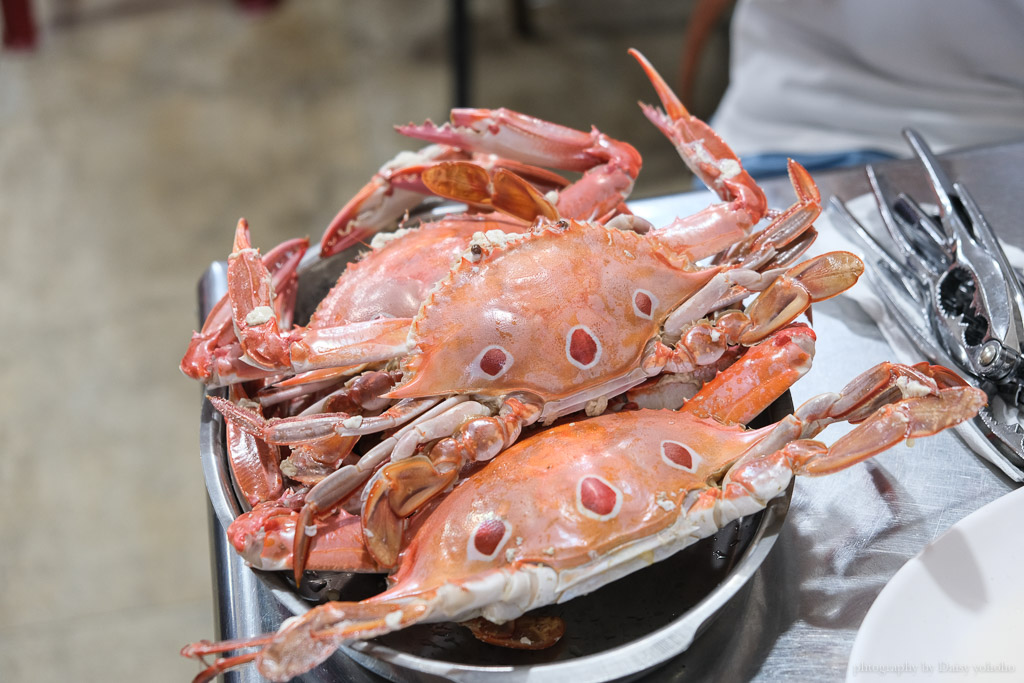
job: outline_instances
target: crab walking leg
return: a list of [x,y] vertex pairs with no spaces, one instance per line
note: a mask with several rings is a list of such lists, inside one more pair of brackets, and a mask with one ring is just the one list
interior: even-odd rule
[[[439,402],[437,398],[430,404],[432,408],[379,443],[361,457],[356,464],[344,466],[322,480],[307,493],[299,517],[299,524],[306,529],[315,529],[313,523],[317,516],[337,506],[367,481],[378,467],[388,459],[400,439],[418,424],[432,419],[469,399],[464,396],[455,396]],[[295,535],[293,550],[293,570],[296,583],[300,585],[309,549],[309,535]]]
[[[948,371],[923,364],[911,367],[885,363],[856,378],[842,392],[815,397],[779,423],[755,431],[683,413],[660,410],[626,411],[549,429],[514,446],[447,496],[417,530],[387,591],[360,603],[327,603],[284,625],[268,645],[265,640],[196,645],[182,651],[195,657],[249,646],[262,647],[255,659],[259,672],[273,681],[284,681],[316,666],[345,641],[369,638],[425,621],[462,621],[480,616],[500,624],[537,607],[567,601],[667,557],[738,518],[762,509],[767,501],[785,490],[794,474],[826,474],[853,465],[905,439],[930,435],[970,418],[985,404],[984,392],[962,383]],[[827,425],[840,420],[862,422],[831,446],[810,440]]]
[[[333,405],[343,403],[348,406],[358,406],[358,409],[383,409],[387,402],[381,399],[375,404],[373,399],[377,398],[400,378],[387,373],[375,371],[367,371],[367,363],[352,366],[315,370],[290,377],[260,389],[256,394],[261,406],[268,407],[327,390],[333,389],[326,397],[317,401],[309,407],[311,412],[337,412],[347,410],[343,408],[317,409],[319,405]],[[372,382],[379,390],[370,388]],[[343,381],[345,385],[334,389]],[[378,384],[386,381],[386,386]]]
[[[460,411],[451,410],[429,422],[425,422],[400,439],[392,455],[392,462],[380,469],[364,489],[361,515],[367,551],[383,566],[391,567],[398,561],[405,520],[428,501],[453,485],[463,467],[473,461],[488,461],[516,442],[523,427],[536,422],[541,412],[540,406],[510,396],[503,403],[497,416],[491,416],[490,410],[474,401],[472,410]],[[425,455],[411,456],[416,445],[440,438]],[[464,402],[458,409],[470,405]]]
[[229,420],[248,432],[272,445],[291,445],[302,444],[333,436],[357,436],[374,433],[397,427],[418,416],[440,402],[440,398],[403,399],[380,415],[368,417],[343,413],[325,413],[314,415],[303,415],[287,418],[265,418],[254,410],[216,396],[207,396],[215,408]]
[[[988,400],[984,392],[969,386],[945,368],[922,363],[912,366],[881,363],[855,379],[838,394],[825,394],[808,400],[791,416],[778,423],[765,438],[750,448],[730,471],[723,484],[723,492],[734,483],[750,491],[757,490],[756,480],[772,468],[784,468],[801,475],[820,476],[840,471],[908,439],[932,435],[975,415]],[[856,428],[830,446],[809,440],[829,425],[840,421],[858,423]]]
[[630,193],[642,164],[640,154],[628,143],[616,140],[593,128],[588,132],[579,131],[502,108],[494,110],[478,109],[452,109],[450,122],[438,127],[429,121],[421,125],[408,125],[397,128],[402,134],[428,141],[488,152],[533,164],[584,173],[581,179],[560,191],[555,204],[560,215],[574,218],[595,219],[615,210]]
[[[281,456],[280,450],[277,446],[269,444],[246,431],[230,420],[225,423],[225,439],[229,463],[236,483],[250,505],[255,505],[261,502],[278,498],[285,488],[280,468]],[[237,405],[242,405],[254,411],[262,417],[259,404],[252,401],[245,394],[241,384],[237,384],[230,387],[230,403]]]
[[[183,648],[180,654],[186,657],[193,657],[199,659],[205,665],[205,656],[241,648],[257,647],[272,642],[272,637],[268,636],[262,639],[230,641],[214,644],[207,641],[201,641]],[[208,683],[214,680],[219,676],[255,660],[259,652],[251,652],[231,657],[222,657],[217,659],[193,679],[193,683]]]
[[[812,240],[817,236],[811,225],[821,214],[821,199],[818,187],[804,167],[790,158],[787,163],[788,174],[796,196],[796,201],[790,207],[774,216],[772,222],[762,230],[751,235],[744,240],[733,244],[726,252],[725,261],[739,261],[765,251],[775,251],[803,236]],[[676,226],[686,235],[685,221],[679,225],[675,223],[656,233],[670,239],[670,235],[675,234]]]

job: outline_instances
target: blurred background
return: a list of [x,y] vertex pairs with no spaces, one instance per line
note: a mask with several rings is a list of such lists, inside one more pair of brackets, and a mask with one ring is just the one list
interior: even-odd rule
[[[291,236],[318,238],[331,217],[396,151],[420,146],[395,134],[392,124],[444,119],[453,103],[452,3],[444,0],[357,2],[302,0],[263,6],[225,0],[34,0],[35,49],[0,50],[0,253],[2,257],[0,410],[0,681],[189,680],[199,668],[176,653],[188,641],[213,637],[206,499],[198,452],[200,388],[177,370],[196,319],[196,281],[211,261],[227,258],[238,217],[249,219],[254,241],[265,249]],[[628,3],[609,0],[465,1],[470,105],[510,108],[578,128],[593,126],[635,145],[646,160],[634,197],[686,190],[691,179],[675,152],[642,115],[635,102],[656,100],[653,91],[626,49],[637,46],[674,84],[679,84],[693,2],[685,0]],[[696,114],[709,115],[726,85],[728,9],[708,27],[688,104]]]

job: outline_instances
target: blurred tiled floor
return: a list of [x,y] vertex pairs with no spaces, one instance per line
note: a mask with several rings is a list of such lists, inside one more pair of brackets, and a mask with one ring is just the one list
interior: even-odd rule
[[[198,456],[199,389],[176,369],[195,321],[195,282],[208,263],[227,255],[236,218],[247,216],[258,244],[267,247],[295,234],[316,237],[335,211],[385,160],[408,145],[389,124],[445,117],[450,97],[445,2],[285,2],[279,11],[247,16],[228,2],[53,1],[41,4],[42,43],[33,54],[0,53],[0,331],[0,486],[0,681],[186,681],[198,668],[176,655],[183,643],[213,636],[205,494]],[[688,3],[660,1],[628,8],[628,3],[553,0],[533,5],[538,37],[526,42],[515,36],[506,3],[470,3],[476,40],[474,105],[509,107],[580,128],[592,125],[634,143],[646,157],[637,195],[685,189],[690,182],[674,152],[642,116],[635,103],[654,94],[625,50],[636,45],[670,76],[677,68]],[[712,107],[725,68],[721,44],[714,44],[697,109]]]

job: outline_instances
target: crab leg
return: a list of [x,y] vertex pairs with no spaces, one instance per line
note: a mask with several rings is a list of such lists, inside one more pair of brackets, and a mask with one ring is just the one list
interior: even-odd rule
[[743,269],[727,271],[717,274],[696,296],[692,297],[670,314],[664,325],[666,334],[673,337],[682,335],[687,326],[703,318],[736,283],[754,291],[763,290],[739,320],[745,320],[744,330],[726,329],[727,325],[735,325],[737,318],[731,317],[723,323],[719,318],[720,331],[733,335],[737,343],[751,344],[787,324],[806,309],[808,305],[828,299],[852,287],[863,272],[863,262],[850,252],[832,252],[809,259],[795,266],[777,277],[774,273],[762,274]]
[[[463,467],[470,462],[490,460],[517,440],[523,427],[536,422],[541,412],[538,406],[510,397],[504,402],[496,416],[475,402],[462,403],[458,408],[473,404],[479,408],[463,411],[450,410],[431,421],[423,423],[399,440],[392,455],[392,462],[378,471],[363,492],[362,518],[367,549],[382,566],[392,566],[397,562],[400,549],[402,521],[429,500],[452,485]],[[441,438],[425,455],[410,457],[416,444]]]
[[[968,385],[944,368],[923,363],[907,366],[885,362],[878,365],[856,378],[838,394],[826,394],[808,400],[790,417],[777,424],[769,434],[746,452],[731,470],[725,484],[736,483],[747,487],[768,468],[782,466],[796,474],[819,476],[830,474],[849,467],[908,439],[932,435],[973,416],[987,401],[984,393]],[[831,424],[840,421],[859,423],[856,428],[829,446],[809,439]]]
[[[384,318],[336,327],[282,332],[273,306],[275,297],[273,282],[256,249],[251,246],[248,223],[242,218],[236,230],[234,251],[229,258],[228,284],[235,334],[245,354],[243,360],[259,368],[274,371],[290,369],[300,372],[326,367],[338,367],[392,358],[408,351],[406,341],[409,320]],[[353,344],[359,344],[357,355],[346,355],[346,350]]]
[[257,249],[252,248],[247,221],[243,217],[237,224],[233,250],[228,263],[228,299],[230,303],[235,334],[245,354],[242,360],[258,368],[273,371],[288,367],[290,338],[280,332],[278,315],[274,308],[275,300],[274,282]]
[[423,183],[436,195],[488,209],[495,209],[512,216],[531,222],[540,216],[555,221],[559,216],[558,209],[531,185],[519,176],[504,169],[500,169],[493,173],[474,163],[458,161],[440,163],[423,173]]
[[[455,160],[472,160],[487,168],[505,168],[513,171],[544,188],[562,188],[568,183],[559,175],[535,166],[486,154],[474,154],[468,151],[445,145],[431,145],[417,152],[404,151],[385,164],[374,176],[337,214],[326,229],[321,241],[321,257],[325,258],[363,242],[379,231],[397,225],[404,215],[418,206],[431,191],[422,181],[422,174],[438,163]],[[404,127],[399,127],[399,132],[405,132]]]
[[[200,659],[205,664],[204,656],[241,648],[258,647],[272,641],[272,637],[268,636],[268,638],[222,642],[214,644],[207,641],[202,641],[183,648],[180,654],[186,657],[192,657]],[[219,658],[205,669],[193,679],[193,683],[208,683],[214,680],[219,676],[255,660],[259,653],[253,652],[230,657]]]
[[809,173],[797,162],[788,160],[789,175],[797,200],[788,208],[775,216],[770,224],[760,231],[748,236],[752,225],[743,224],[738,229],[731,229],[737,224],[730,219],[722,217],[722,205],[713,206],[686,218],[678,218],[668,225],[650,230],[651,237],[695,261],[724,251],[723,261],[741,263],[759,258],[763,252],[772,253],[808,233],[804,240],[814,240],[813,223],[821,213],[820,193]]
[[[355,465],[346,465],[321,481],[307,493],[300,514],[300,524],[308,529],[319,514],[332,509],[359,488],[390,455],[398,441],[419,422],[423,422],[443,413],[460,403],[466,401],[466,397],[452,397],[439,403],[435,400],[431,403],[433,407],[411,423],[400,429],[390,437],[383,440],[368,452]],[[294,575],[297,585],[301,582],[309,547],[309,535],[303,534],[295,537],[293,551]]]
[[[725,271],[716,275],[696,296],[692,297],[670,315],[664,324],[665,336],[679,339],[672,347],[655,339],[641,365],[649,377],[665,371],[672,373],[696,373],[699,368],[716,363],[730,347],[737,345],[754,345],[790,323],[813,303],[830,298],[851,287],[863,272],[863,263],[855,255],[845,252],[831,252],[808,260],[777,276],[744,270]],[[701,318],[717,306],[718,299],[737,282],[753,290],[764,289],[745,311],[731,310],[716,317],[713,321]]]
[[356,436],[380,432],[402,425],[437,404],[441,399],[431,398],[402,400],[380,415],[367,417],[342,413],[325,413],[284,418],[264,418],[256,411],[216,396],[209,396],[210,403],[230,421],[270,444],[287,445],[307,443],[332,436]]
[[326,258],[359,243],[371,235],[387,227],[394,225],[408,212],[420,204],[425,193],[419,180],[420,173],[436,161],[466,157],[464,152],[441,145],[431,145],[417,152],[404,151],[383,165],[368,183],[351,199],[342,208],[329,224],[321,240],[321,257]]
[[738,157],[710,126],[690,114],[679,99],[649,61],[638,50],[630,49],[628,53],[639,62],[655,89],[664,109],[640,103],[644,114],[675,146],[681,157],[690,169],[708,188],[717,193],[724,203],[709,208],[693,217],[692,224],[721,223],[717,230],[736,232],[742,238],[767,212],[767,203],[763,192],[743,168]]
[[[259,368],[271,371],[291,370],[301,372],[326,367],[338,367],[387,359],[403,354],[407,349],[406,337],[410,319],[385,318],[335,327],[282,332],[273,306],[275,297],[273,282],[256,249],[251,246],[248,224],[243,218],[237,225],[234,251],[229,259],[228,272],[229,297],[236,336],[245,354],[243,360]],[[358,353],[346,355],[346,351],[354,344],[358,344]]]
[[[240,490],[251,506],[261,502],[278,498],[283,491],[284,485],[280,469],[281,453],[277,446],[269,444],[247,432],[230,420],[225,423],[227,453],[232,472]],[[232,385],[230,392],[232,404],[243,405],[259,413],[259,405],[247,398],[240,384]]]

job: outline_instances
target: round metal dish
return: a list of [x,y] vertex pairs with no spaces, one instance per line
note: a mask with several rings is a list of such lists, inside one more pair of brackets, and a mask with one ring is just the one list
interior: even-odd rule
[[[655,668],[687,649],[719,612],[748,582],[770,551],[782,527],[792,494],[792,484],[785,494],[773,500],[764,511],[732,523],[713,537],[707,538],[658,563],[568,603],[543,608],[544,613],[560,615],[566,622],[566,636],[554,647],[544,651],[516,651],[483,644],[458,624],[426,624],[346,647],[337,656],[348,656],[371,671],[393,681],[568,681],[590,683],[631,679]],[[284,574],[254,571],[289,613],[302,614],[319,601],[330,599],[360,600],[385,589],[383,576],[323,573],[305,582],[301,594]],[[201,450],[204,475],[214,512],[225,529],[243,510],[228,466],[222,417],[204,400],[201,416]],[[345,258],[315,263],[304,271],[300,286],[299,309],[307,309],[336,278]],[[223,292],[224,267],[215,263],[201,283],[202,308],[208,308]],[[754,424],[774,422],[793,410],[788,392],[771,406]]]

